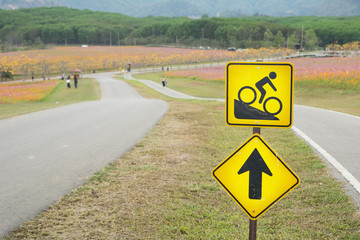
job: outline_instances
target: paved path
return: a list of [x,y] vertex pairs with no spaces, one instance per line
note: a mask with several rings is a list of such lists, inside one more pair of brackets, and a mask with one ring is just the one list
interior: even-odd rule
[[100,83],[102,91],[102,100],[81,103],[34,113],[8,119],[0,120],[0,238],[10,230],[16,227],[25,221],[32,218],[73,189],[85,182],[88,177],[103,167],[116,160],[135,145],[162,117],[167,112],[167,103],[162,101],[144,99],[132,88],[122,81],[112,79],[110,74],[97,74],[96,77]]
[[[294,110],[294,124],[292,129],[330,163],[330,167],[334,169],[333,173],[338,179],[343,181],[347,184],[346,187],[348,194],[352,196],[360,209],[360,121],[360,117],[354,116],[333,111],[310,107],[295,105]],[[158,91],[166,95],[176,98],[207,100],[215,100],[224,102],[224,99],[200,98],[190,96],[167,88],[163,88],[161,85],[149,80],[137,80]],[[125,74],[124,78],[135,80],[130,74]]]

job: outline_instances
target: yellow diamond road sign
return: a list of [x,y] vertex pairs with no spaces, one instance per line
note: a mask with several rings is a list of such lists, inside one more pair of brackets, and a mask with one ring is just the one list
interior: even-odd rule
[[233,153],[215,168],[212,173],[213,176],[217,181],[238,204],[246,213],[251,219],[255,220],[259,217],[273,205],[298,185],[301,181],[297,176],[286,164],[268,145],[258,134],[255,134],[249,139]]
[[226,67],[226,121],[228,125],[263,127],[279,127],[287,128],[291,127],[293,120],[293,66],[291,63],[241,62],[229,62]]

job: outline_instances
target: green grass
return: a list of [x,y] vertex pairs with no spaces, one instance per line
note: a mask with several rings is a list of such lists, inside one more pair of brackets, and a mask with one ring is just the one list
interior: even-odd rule
[[[206,97],[217,98],[225,98],[225,93],[224,82],[220,80],[207,80],[199,78],[194,77],[190,78],[186,77],[167,77],[167,87],[171,88],[177,91],[181,92],[197,97],[201,97],[208,98]],[[133,75],[134,78],[139,79],[144,79],[151,80],[158,83],[162,83],[161,82],[162,73],[150,73],[146,74],[139,74]]]
[[295,84],[295,89],[294,100],[295,104],[299,104],[303,105],[317,107],[337,111],[358,116],[360,116],[360,90],[352,90],[337,88],[322,88],[314,87],[309,84],[297,83],[299,84]]
[[80,79],[77,90],[73,86],[69,90],[66,86],[66,82],[59,80],[59,83],[49,95],[39,101],[33,102],[25,102],[13,104],[4,104],[0,105],[0,119],[12,117],[38,111],[48,109],[84,101],[100,100],[101,94],[100,87],[98,83],[95,79]]

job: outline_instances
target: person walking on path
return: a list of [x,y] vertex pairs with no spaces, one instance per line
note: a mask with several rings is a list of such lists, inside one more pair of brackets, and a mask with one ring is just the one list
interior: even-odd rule
[[66,81],[67,83],[67,87],[70,88],[71,88],[71,79],[69,78],[71,78],[69,74]]
[[77,88],[78,80],[77,75],[74,75],[74,84],[75,88]]
[[163,75],[162,79],[162,83],[163,87],[165,87],[167,82],[165,77]]

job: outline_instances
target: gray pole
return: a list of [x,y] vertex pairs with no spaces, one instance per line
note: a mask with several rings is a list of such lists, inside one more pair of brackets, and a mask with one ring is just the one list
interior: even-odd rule
[[[257,220],[254,220],[250,219],[249,232],[249,240],[256,240],[257,228]],[[254,127],[253,130],[253,134],[259,134],[260,136],[261,130],[262,129]]]

